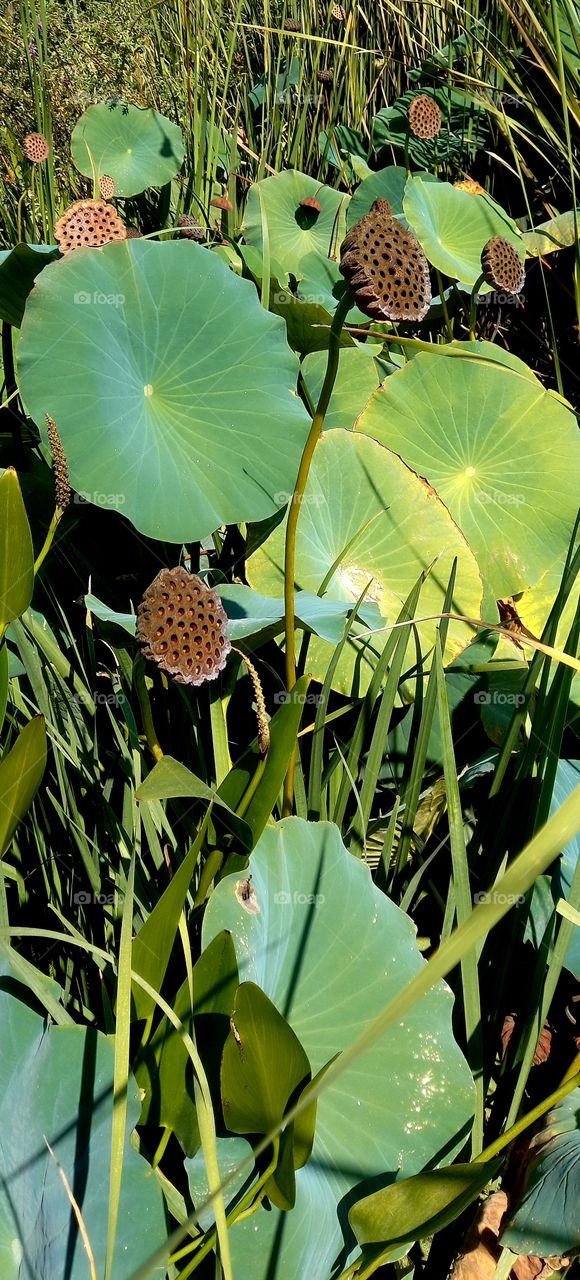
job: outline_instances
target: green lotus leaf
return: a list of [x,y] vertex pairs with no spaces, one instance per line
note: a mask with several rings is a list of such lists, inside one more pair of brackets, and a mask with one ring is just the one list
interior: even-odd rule
[[[411,920],[373,885],[367,866],[347,852],[336,826],[291,818],[265,830],[250,859],[249,870],[259,914],[249,914],[236,896],[236,876],[227,876],[214,888],[202,927],[204,947],[225,928],[232,933],[242,981],[256,983],[283,1014],[305,1048],[314,1074],[350,1043],[423,966]],[[260,1280],[329,1280],[337,1255],[344,1264],[355,1243],[345,1219],[353,1188],[380,1174],[382,1186],[445,1159],[465,1140],[472,1118],[472,1083],[468,1067],[452,1036],[450,991],[441,982],[394,1028],[386,1034],[320,1095],[312,1156],[296,1174],[296,1204],[290,1214],[262,1210],[231,1230],[234,1272]]]
[[368,146],[361,132],[353,129],[346,125],[333,123],[331,130],[321,130],[318,135],[318,152],[325,162],[338,170],[342,177],[346,176],[350,180],[355,181],[368,176],[370,169],[367,161],[368,151]]
[[[322,184],[296,170],[287,170],[252,185],[249,191],[242,230],[247,242],[263,251],[263,218],[267,223],[270,251],[273,256],[282,260],[287,271],[299,279],[303,276],[303,259],[309,254],[316,252],[326,258],[336,254],[346,232],[346,209],[349,197]],[[315,197],[321,205],[321,211],[318,215],[301,207],[301,201],[308,197]]]
[[[329,597],[355,603],[366,585],[371,583],[364,602],[377,604],[385,621],[393,623],[421,573],[433,565],[421,592],[419,614],[423,616],[440,614],[454,558],[459,561],[453,612],[479,618],[483,588],[475,558],[437,494],[393,453],[359,434],[343,430],[326,431],[317,446],[301,508],[298,526],[295,575],[298,588],[317,594],[332,565],[339,562],[327,588]],[[365,691],[388,632],[380,631],[361,642],[354,639],[347,644],[337,667],[334,686],[349,696],[355,672],[359,691]],[[249,583],[265,594],[282,594],[285,526],[283,522],[249,560],[247,568]],[[313,639],[308,650],[308,670],[318,679],[323,679],[333,650],[325,641]],[[445,660],[451,661],[472,639],[473,631],[466,623],[450,621]],[[416,625],[424,651],[432,649],[437,622],[430,620]]]
[[[344,348],[340,351],[338,372],[325,419],[325,429],[340,428],[351,429],[371,395],[380,386],[386,367],[374,357],[382,351],[380,347],[370,347],[365,344],[358,347]],[[317,404],[323,384],[327,362],[327,352],[316,352],[307,356],[302,365],[302,373],[313,404]]]
[[57,247],[49,245],[31,245],[24,243],[19,243],[11,249],[0,251],[0,320],[16,327],[21,326],[26,300],[32,288],[36,277],[48,262],[59,256]]
[[[231,1177],[244,1162],[252,1156],[252,1147],[244,1137],[226,1138],[218,1137],[216,1141],[217,1158],[221,1183]],[[188,1178],[190,1193],[197,1210],[211,1196],[204,1157],[201,1149],[191,1158],[186,1158],[184,1164]],[[251,1166],[233,1179],[224,1193],[226,1204],[231,1201],[235,1202],[235,1197],[247,1181],[251,1181],[253,1171]],[[199,1223],[203,1230],[209,1230],[215,1220],[213,1204],[206,1209],[197,1213]]]
[[476,196],[457,189],[448,183],[425,181],[422,175],[408,179],[403,204],[405,216],[416,234],[429,260],[441,273],[473,286],[481,275],[481,252],[491,237],[502,236],[517,248],[523,257],[522,239],[516,225],[500,206],[487,195]]
[[580,1253],[580,1217],[578,1210],[580,1199],[580,1088],[576,1088],[546,1116],[544,1129],[534,1138],[535,1158],[528,1172],[527,1186],[523,1198],[501,1236],[501,1243],[517,1254],[534,1255],[541,1257],[575,1255]]
[[372,396],[356,427],[392,449],[433,486],[463,532],[496,599],[512,595],[535,583],[559,556],[564,560],[577,513],[580,442],[574,415],[536,380],[485,360],[421,352],[401,370],[387,379],[381,391]]
[[[580,857],[580,836],[576,835],[564,848],[555,870],[552,887],[556,903],[561,898],[568,899]],[[549,817],[553,815],[580,783],[580,760],[558,760]],[[574,928],[563,965],[580,981],[580,928]]]
[[[316,350],[327,350],[332,316],[322,305],[301,300],[288,289],[281,289],[272,281],[269,309],[272,313],[282,318],[285,324],[288,344],[300,355]],[[353,343],[352,339],[348,338],[349,345]],[[333,310],[336,304],[332,299]]]
[[575,244],[578,233],[578,223],[580,219],[580,209],[576,209],[576,217],[573,210],[568,211],[553,218],[524,233],[522,238],[527,254],[533,257],[543,256],[565,247],[569,247]]
[[[243,584],[224,584],[220,589],[220,597],[228,617],[228,632],[233,642],[271,630],[277,632],[283,629],[285,606],[283,597],[266,598]],[[334,644],[339,643],[350,608],[349,602],[324,598],[305,592],[297,592],[295,598],[297,623]],[[134,637],[137,617],[133,614],[121,614],[109,608],[94,596],[86,595],[83,602],[94,616],[103,622],[116,624]],[[367,628],[380,626],[381,619],[376,604],[363,604],[359,612],[360,620]]]
[[310,420],[296,393],[297,360],[286,344],[282,322],[261,308],[253,284],[234,275],[212,254],[189,241],[164,243],[135,240],[71,253],[42,272],[28,304],[18,349],[19,383],[28,411],[41,428],[47,412],[56,420],[70,465],[71,484],[87,498],[118,510],[146,535],[175,542],[203,539],[223,523],[263,519],[278,510],[277,493],[292,491]]
[[[48,1151],[49,1142],[75,1195],[93,1251],[96,1275],[105,1274],[113,1101],[114,1051],[112,1039],[92,1029],[73,1025],[47,1027],[45,1019],[27,1006],[31,994],[22,986],[22,998],[16,998],[14,976],[4,960],[0,972],[0,1018],[3,1030],[0,1054],[0,1266],[2,1280],[61,1280],[65,1274],[71,1280],[85,1280],[89,1272],[84,1245],[55,1160]],[[161,1189],[143,1158],[131,1147],[129,1135],[139,1119],[140,1103],[136,1083],[130,1076],[127,1094],[127,1125],[117,1237],[113,1265],[114,1274],[124,1280],[165,1240],[167,1234]],[[163,1266],[151,1273],[159,1278],[166,1273]]]
[[347,212],[347,225],[348,229],[355,225],[361,218],[369,212],[374,201],[380,197],[388,200],[396,217],[403,214],[403,199],[407,177],[407,172],[404,166],[396,166],[392,165],[373,173],[360,184],[350,202]]
[[482,148],[486,143],[488,132],[485,110],[468,94],[449,88],[428,89],[429,96],[433,97],[441,109],[443,120],[442,131],[433,139],[423,140],[410,133],[408,125],[408,110],[411,100],[424,90],[419,87],[408,90],[390,106],[380,110],[372,121],[372,139],[375,150],[389,153],[394,146],[403,147],[407,143],[410,157],[415,164],[426,170],[432,169],[443,161],[453,161],[456,168],[462,168],[465,163],[471,163],[474,148]]
[[[568,900],[580,856],[580,836],[576,835],[564,848],[551,875],[545,876],[536,881],[531,899],[526,934],[537,949],[540,945],[546,927],[553,917],[555,907],[560,899]],[[580,760],[559,759],[557,763],[550,808],[551,817],[580,784]],[[563,966],[580,981],[580,928],[574,928]]]
[[[299,296],[302,300],[325,308],[331,316],[348,288],[340,271],[338,261],[324,257],[319,252],[311,252],[302,259],[302,277],[299,283]],[[345,321],[347,325],[369,325],[369,318],[353,303],[348,312]],[[341,335],[341,343],[350,345],[353,341],[344,328]],[[328,348],[328,327],[322,331],[324,347]],[[322,342],[315,346],[312,337],[309,350],[322,349]]]
[[71,136],[71,154],[77,168],[85,177],[93,178],[93,165],[97,179],[106,175],[113,179],[117,196],[126,197],[140,193],[150,186],[160,186],[170,181],[180,169],[184,158],[182,130],[164,116],[150,109],[143,109],[114,100],[89,106],[77,123]]

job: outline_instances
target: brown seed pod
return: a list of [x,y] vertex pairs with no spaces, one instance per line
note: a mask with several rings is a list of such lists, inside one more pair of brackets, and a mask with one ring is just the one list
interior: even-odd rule
[[317,81],[321,84],[331,84],[334,79],[334,68],[325,68],[327,69],[322,69],[317,72]]
[[334,21],[341,23],[345,23],[347,18],[346,12],[344,8],[341,4],[334,4],[331,11],[331,16]]
[[116,189],[114,181],[109,175],[104,175],[100,178],[99,185],[100,196],[107,201],[113,198],[116,193]]
[[319,201],[314,197],[306,197],[300,201],[300,207],[312,210],[318,214],[322,213],[322,207]]
[[195,218],[191,215],[181,214],[177,220],[177,225],[180,230],[181,236],[199,242],[204,241],[206,234],[203,228]]
[[233,205],[227,196],[220,196],[211,200],[211,206],[218,209],[228,212],[233,212]]
[[126,227],[126,239],[131,239],[142,238],[142,232],[136,228],[130,227]]
[[64,211],[55,226],[55,237],[62,253],[66,253],[81,247],[98,247],[111,241],[125,239],[127,234],[127,229],[114,208],[107,201],[84,199],[76,202]]
[[431,291],[428,262],[419,243],[412,231],[404,229],[393,215],[390,204],[384,199],[377,199],[369,212],[348,233],[341,247],[340,271],[347,281],[358,307],[372,319],[419,321],[427,314],[431,301]]
[[419,95],[410,102],[408,110],[408,115],[410,130],[416,137],[425,140],[430,140],[437,136],[441,130],[442,124],[442,118],[441,111],[436,101],[428,95]]
[[294,33],[301,32],[302,28],[299,21],[290,17],[285,19],[283,26],[283,30],[287,32]]
[[467,192],[476,195],[481,195],[485,194],[485,190],[479,182],[471,178],[467,178],[462,180],[458,181],[453,184],[455,189]]
[[23,141],[23,149],[27,158],[35,164],[39,164],[45,161],[49,155],[49,145],[44,135],[36,132],[26,136]]
[[224,669],[231,646],[227,633],[227,616],[217,593],[208,587],[198,576],[190,574],[180,566],[174,569],[162,569],[147,589],[137,611],[137,639],[144,647],[144,655],[157,663],[160,669],[173,676],[177,682],[197,686],[215,678]]
[[489,240],[482,251],[481,260],[482,270],[485,281],[495,289],[513,295],[518,294],[523,287],[525,279],[525,269],[521,258],[516,248],[502,236],[496,236]]

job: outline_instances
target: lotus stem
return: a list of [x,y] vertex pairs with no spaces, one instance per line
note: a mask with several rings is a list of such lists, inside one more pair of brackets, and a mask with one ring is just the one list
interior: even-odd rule
[[140,654],[135,661],[133,673],[134,683],[140,708],[145,736],[154,759],[158,762],[162,759],[164,754],[158,740],[154,725],[149,695],[145,681],[144,664]]
[[482,273],[478,278],[475,283],[472,290],[470,302],[469,325],[470,340],[475,342],[476,336],[476,315],[477,301],[480,287],[484,281],[484,274]]
[[[339,302],[335,312],[330,330],[326,373],[317,406],[301,460],[294,490],[289,506],[286,529],[284,571],[285,627],[285,655],[287,687],[289,692],[296,682],[295,619],[295,563],[298,520],[314,452],[320,436],[336,378],[338,368],[341,332],[349,310],[353,304],[348,288]],[[294,777],[296,753],[294,748],[290,761],[285,781],[283,811],[286,817],[292,812],[294,789]]]

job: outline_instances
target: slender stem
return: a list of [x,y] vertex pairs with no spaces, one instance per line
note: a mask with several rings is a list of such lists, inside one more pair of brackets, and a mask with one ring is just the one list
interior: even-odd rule
[[435,269],[441,304],[449,341],[453,342],[453,327],[450,318],[446,300],[443,280],[441,274],[438,269]]
[[409,153],[410,131],[410,126],[407,119],[407,125],[404,144],[404,164],[407,176],[410,177],[410,160]]
[[134,666],[133,678],[141,713],[146,739],[153,756],[158,763],[163,757],[163,752],[158,740],[154,726],[149,695],[145,681],[144,664],[140,655],[136,660]]
[[[309,473],[316,446],[320,436],[334,385],[338,368],[341,330],[353,301],[348,288],[338,304],[330,330],[326,373],[319,400],[301,460],[295,487],[288,512],[285,541],[284,586],[285,616],[285,657],[287,686],[290,691],[296,682],[295,618],[295,563],[298,519]],[[291,813],[293,801],[295,758],[295,750],[290,761],[284,787],[284,815]]]
[[480,274],[473,287],[470,301],[469,324],[470,340],[475,342],[476,336],[475,326],[476,324],[476,312],[479,290],[484,280],[484,275]]

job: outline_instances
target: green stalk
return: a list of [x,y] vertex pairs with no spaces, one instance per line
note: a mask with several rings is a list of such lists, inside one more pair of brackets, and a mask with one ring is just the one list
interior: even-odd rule
[[469,334],[471,342],[476,340],[476,313],[479,290],[484,280],[484,276],[482,273],[476,281],[471,292],[469,316]]
[[[300,510],[316,446],[320,437],[338,370],[341,331],[352,303],[348,288],[339,302],[331,324],[326,372],[319,400],[303,453],[294,490],[288,512],[285,541],[284,582],[285,622],[285,657],[287,688],[291,690],[296,682],[295,619],[295,568],[297,529]],[[292,812],[296,750],[293,751],[285,781],[283,812],[285,817]]]

